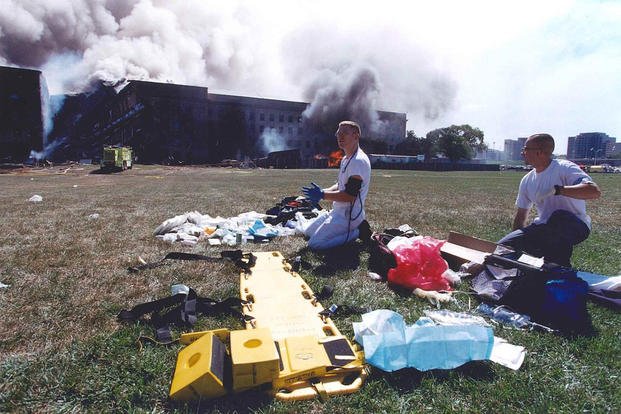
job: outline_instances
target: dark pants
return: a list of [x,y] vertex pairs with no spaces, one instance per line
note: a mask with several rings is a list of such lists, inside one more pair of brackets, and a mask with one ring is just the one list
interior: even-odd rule
[[543,257],[546,262],[552,262],[564,266],[571,267],[570,259],[573,251],[573,247],[586,239],[590,233],[588,226],[581,220],[573,214],[565,210],[557,210],[550,217],[547,223],[543,224],[531,224],[521,229],[515,230],[504,237],[497,243],[512,247],[536,257]]

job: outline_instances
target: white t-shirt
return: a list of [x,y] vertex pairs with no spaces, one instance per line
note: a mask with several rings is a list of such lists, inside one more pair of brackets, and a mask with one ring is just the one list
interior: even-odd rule
[[[368,158],[361,148],[358,148],[351,158],[345,157],[341,160],[337,184],[339,191],[345,191],[345,186],[351,176],[359,176],[363,179],[359,195],[354,202],[353,208],[351,214],[352,221],[356,227],[365,217],[364,204],[369,188],[371,173],[371,166]],[[346,202],[333,201],[333,210],[349,218],[350,208],[351,204]]]
[[566,210],[572,213],[582,220],[591,229],[591,219],[586,213],[586,201],[558,195],[553,195],[543,198],[555,185],[574,185],[582,183],[593,182],[591,178],[574,163],[566,160],[553,159],[548,167],[538,174],[534,168],[521,179],[516,203],[517,207],[529,210],[535,204],[538,214],[533,223],[538,224],[546,223],[552,213],[557,210]]

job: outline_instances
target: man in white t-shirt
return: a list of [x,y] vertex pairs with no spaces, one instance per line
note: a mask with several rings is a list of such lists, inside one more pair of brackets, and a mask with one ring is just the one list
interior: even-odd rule
[[364,204],[369,188],[371,172],[370,161],[359,145],[361,130],[359,125],[352,121],[341,121],[336,134],[338,146],[344,151],[345,155],[341,161],[337,183],[328,188],[322,189],[313,182],[310,187],[303,187],[303,193],[307,198],[317,204],[322,198],[333,202],[333,209],[327,214],[319,217],[304,230],[305,236],[309,237],[308,246],[312,249],[318,250],[332,248],[356,239],[359,235],[359,227],[365,220]]
[[[513,231],[498,242],[537,257],[544,257],[544,261],[570,267],[570,260],[574,246],[583,241],[590,235],[591,219],[587,214],[585,200],[600,198],[601,191],[591,178],[574,163],[566,160],[553,159],[554,139],[550,134],[535,134],[528,138],[521,151],[526,163],[532,165],[533,169],[523,177],[520,183],[516,204],[517,210],[513,223]],[[527,215],[534,204],[539,214],[530,225],[526,226]]]

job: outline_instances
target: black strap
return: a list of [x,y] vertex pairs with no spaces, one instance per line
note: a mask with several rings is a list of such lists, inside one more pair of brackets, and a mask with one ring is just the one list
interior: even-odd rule
[[246,272],[249,272],[251,267],[255,266],[256,258],[252,253],[244,253],[240,250],[229,250],[220,252],[221,257],[212,257],[199,254],[179,252],[170,252],[163,258],[158,261],[144,264],[133,267],[129,267],[128,271],[132,273],[138,272],[145,269],[152,269],[164,265],[166,260],[202,261],[213,262],[218,262],[224,260],[231,260],[237,266]]
[[131,310],[121,310],[117,318],[122,321],[132,321],[138,319],[147,313],[158,312],[173,305],[177,305],[185,300],[187,295],[180,293],[175,295],[149,302],[148,302],[134,306]]
[[244,323],[255,318],[243,314],[240,309],[247,301],[237,298],[231,297],[220,301],[215,299],[199,297],[193,289],[189,289],[188,295],[181,293],[161,299],[137,305],[130,310],[121,310],[117,317],[121,322],[130,322],[138,320],[146,314],[151,313],[150,324],[155,327],[157,341],[165,343],[173,340],[170,330],[171,325],[183,327],[193,327],[199,315],[217,315],[227,313],[238,318]]
[[324,285],[320,293],[315,295],[315,297],[318,301],[322,301],[331,298],[335,289],[332,286]]
[[347,305],[340,305],[332,304],[331,306],[318,313],[321,317],[330,318],[336,315],[339,316],[357,315],[367,313],[371,311],[370,308],[365,307],[363,308]]
[[292,268],[293,271],[298,272],[302,269],[312,269],[312,264],[306,260],[302,259],[302,257],[298,255],[299,256],[290,257],[290,258],[286,260],[291,264]]

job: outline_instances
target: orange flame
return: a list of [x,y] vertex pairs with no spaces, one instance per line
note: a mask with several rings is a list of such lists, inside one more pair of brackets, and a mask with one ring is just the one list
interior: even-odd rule
[[339,167],[340,165],[341,160],[344,156],[343,152],[341,150],[338,150],[331,152],[328,158],[328,167]]

